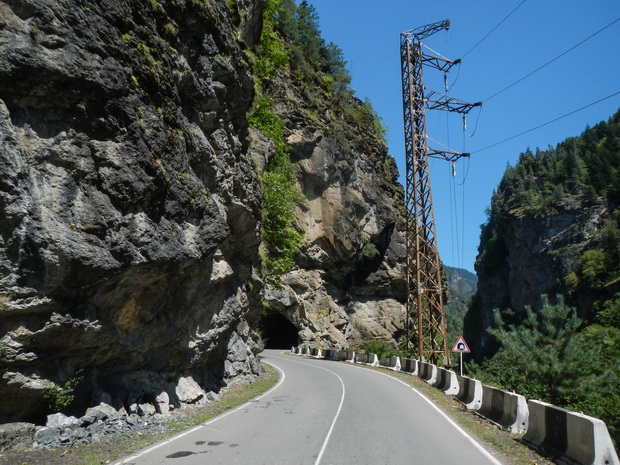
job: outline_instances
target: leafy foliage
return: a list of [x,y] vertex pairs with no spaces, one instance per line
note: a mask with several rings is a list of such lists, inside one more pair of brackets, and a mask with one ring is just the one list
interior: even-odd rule
[[285,140],[286,127],[282,121],[271,109],[272,102],[268,99],[262,98],[258,103],[254,112],[249,121],[251,126],[261,131],[273,141],[275,147],[274,152],[261,177],[261,184],[263,200],[263,216],[262,231],[267,250],[266,265],[267,273],[277,284],[282,275],[291,270],[294,265],[294,257],[298,251],[303,239],[302,234],[294,228],[295,214],[295,208],[301,197],[295,186],[295,179],[289,153],[290,149]]
[[287,66],[289,62],[289,56],[286,51],[284,43],[281,41],[275,29],[277,22],[277,17],[281,7],[281,0],[270,0],[267,5],[263,13],[263,26],[259,40],[258,55],[258,59],[256,60],[257,76],[264,81],[274,78],[278,72]]
[[45,389],[42,396],[47,400],[49,410],[52,412],[59,412],[63,410],[71,404],[75,398],[74,391],[83,378],[78,371],[75,376],[69,379],[66,383],[61,386],[55,386]]
[[553,304],[543,295],[541,308],[536,311],[530,307],[526,307],[526,317],[520,325],[505,325],[498,310],[495,314],[497,328],[488,330],[499,342],[501,348],[493,358],[487,360],[480,365],[473,363],[469,365],[470,373],[484,382],[517,392],[529,398],[540,399],[562,407],[584,412],[604,420],[616,441],[620,438],[620,420],[617,403],[620,399],[616,386],[620,378],[620,365],[618,356],[620,349],[620,328],[592,325],[582,331],[583,321],[577,317],[575,309],[566,305],[562,297],[556,297],[557,303]]
[[362,127],[366,135],[374,134],[377,139],[385,143],[386,132],[381,119],[376,113],[368,100],[362,102],[354,96],[350,87],[351,79],[342,50],[332,42],[327,42],[321,37],[318,15],[314,7],[304,0],[297,6],[294,0],[282,0],[277,11],[274,29],[280,34],[289,57],[289,63],[291,74],[305,93],[307,103],[318,108],[329,110],[339,115],[334,118],[334,131],[339,132],[338,121],[344,119]]

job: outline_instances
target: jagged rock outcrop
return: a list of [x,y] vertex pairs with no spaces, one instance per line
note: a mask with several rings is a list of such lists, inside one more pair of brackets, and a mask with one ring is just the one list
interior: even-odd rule
[[283,81],[276,87],[292,104],[279,107],[280,116],[290,129],[288,141],[292,148],[292,160],[296,162],[298,186],[304,196],[297,213],[297,227],[304,232],[304,246],[296,261],[298,267],[283,278],[283,289],[266,288],[264,297],[269,308],[281,313],[299,329],[299,343],[341,348],[378,338],[396,345],[405,328],[405,313],[404,302],[406,298],[404,224],[402,215],[405,209],[402,193],[397,186],[398,172],[393,158],[388,155],[384,144],[374,138],[363,136],[364,128],[352,128],[345,141],[334,129],[334,122],[327,111],[319,120],[310,117],[295,103],[303,100],[297,89]]
[[296,225],[305,235],[296,268],[284,277],[282,288],[263,285],[260,252],[261,195],[258,171],[270,148],[269,141],[248,127],[248,114],[256,93],[252,66],[244,51],[254,47],[260,36],[263,1],[224,1],[8,0],[0,3],[0,364],[2,368],[0,422],[25,421],[43,422],[49,410],[43,392],[53,393],[78,380],[73,408],[78,416],[101,401],[128,412],[136,405],[197,403],[232,380],[253,378],[260,373],[258,321],[265,304],[286,317],[298,329],[298,341],[343,346],[372,337],[395,342],[404,324],[404,245],[400,228],[402,193],[397,187],[397,171],[383,144],[366,137],[364,127],[350,129],[346,137],[333,131],[327,110],[310,119],[301,95],[285,72],[278,78],[282,95],[273,96],[278,114],[285,120],[302,199]]
[[485,329],[494,326],[493,316],[495,308],[502,311],[510,308],[513,312],[503,318],[512,324],[520,321],[526,306],[537,307],[541,302],[541,296],[546,295],[553,297],[563,295],[568,303],[577,307],[580,317],[586,320],[590,315],[591,302],[581,302],[582,295],[572,295],[570,287],[567,283],[567,276],[577,269],[578,263],[584,252],[597,246],[601,230],[612,217],[609,202],[603,199],[589,200],[584,195],[570,196],[558,206],[543,213],[517,209],[508,212],[504,211],[500,226],[495,226],[495,238],[492,242],[481,245],[480,254],[475,266],[478,277],[477,293],[465,319],[465,333],[478,357],[494,352],[497,348]]
[[248,291],[258,258],[260,198],[257,176],[247,159],[248,135],[246,114],[253,99],[253,80],[242,51],[243,42],[233,39],[236,26],[246,41],[255,40],[261,17],[256,3],[241,2],[245,20],[238,25],[224,2],[10,1],[0,3],[0,232],[2,368],[0,420],[37,420],[47,412],[41,391],[83,376],[79,389],[87,393],[99,388],[111,394],[118,407],[130,398],[156,396],[189,375],[207,390],[218,390],[224,379],[260,373],[256,354],[260,349],[247,318],[260,286]]

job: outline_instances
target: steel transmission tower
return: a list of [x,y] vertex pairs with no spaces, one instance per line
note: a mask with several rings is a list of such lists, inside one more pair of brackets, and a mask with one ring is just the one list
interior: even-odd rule
[[451,23],[447,20],[431,24],[402,33],[400,43],[406,162],[406,193],[407,215],[406,241],[407,253],[407,333],[408,343],[417,346],[418,357],[435,362],[442,356],[444,363],[449,363],[449,357],[444,308],[445,291],[441,263],[436,242],[436,230],[428,164],[428,156],[453,161],[470,154],[428,148],[425,123],[425,109],[450,111],[465,114],[480,103],[470,104],[425,88],[423,84],[423,65],[445,72],[461,60],[452,61],[440,56],[423,53],[421,41],[432,34],[448,28]]

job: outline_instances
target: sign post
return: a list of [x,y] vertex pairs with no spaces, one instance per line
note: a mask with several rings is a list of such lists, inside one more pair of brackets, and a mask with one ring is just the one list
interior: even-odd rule
[[464,336],[459,336],[452,349],[453,352],[456,352],[460,354],[460,376],[463,376],[463,353],[470,353],[471,351],[468,346],[463,337]]

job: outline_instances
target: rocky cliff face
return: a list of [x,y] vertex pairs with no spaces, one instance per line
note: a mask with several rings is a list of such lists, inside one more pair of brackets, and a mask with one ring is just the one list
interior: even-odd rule
[[311,119],[303,109],[304,99],[285,73],[280,78],[282,95],[274,95],[279,115],[285,120],[303,200],[299,206],[297,227],[304,232],[304,244],[295,269],[284,277],[282,288],[263,286],[260,253],[261,195],[256,160],[266,156],[270,146],[258,132],[249,130],[247,116],[254,98],[253,69],[244,51],[255,46],[260,34],[263,2],[181,1],[7,0],[0,4],[0,363],[2,367],[0,421],[37,420],[48,411],[43,393],[78,378],[76,410],[109,398],[117,408],[168,394],[172,406],[198,401],[232,380],[259,374],[258,354],[262,347],[256,332],[264,307],[283,315],[297,329],[297,341],[343,346],[366,337],[396,339],[404,317],[403,244],[398,220],[402,199],[395,187],[397,172],[383,145],[365,140],[363,127],[351,130],[355,137],[344,140],[330,129],[326,111]]
[[[607,138],[599,142],[590,135],[606,126],[602,122],[599,127],[586,131],[577,141],[571,140],[545,152],[523,154],[518,166],[508,168],[493,199],[488,223],[482,227],[481,243],[475,267],[478,277],[478,287],[465,320],[465,334],[472,344],[476,356],[492,355],[497,349],[485,330],[494,324],[493,310],[499,309],[506,324],[520,324],[526,305],[536,310],[541,303],[541,296],[548,295],[552,301],[560,294],[569,305],[576,307],[579,315],[587,324],[591,324],[600,308],[613,303],[614,293],[618,292],[617,274],[618,240],[615,188],[605,184],[598,186],[595,181],[602,177],[598,171],[598,154],[586,144],[594,144],[604,148]],[[610,150],[609,155],[613,163],[617,163],[617,152]],[[571,165],[579,167],[579,171],[570,172]],[[615,143],[610,136],[607,144]],[[617,182],[612,175],[611,182]]]

